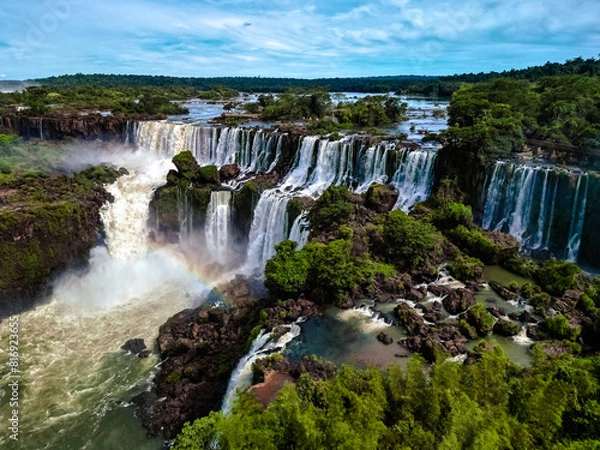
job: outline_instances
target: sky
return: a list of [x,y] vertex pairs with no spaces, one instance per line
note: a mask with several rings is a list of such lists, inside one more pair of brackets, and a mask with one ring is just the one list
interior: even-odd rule
[[318,1],[260,0],[4,0],[0,10],[0,79],[25,79],[72,73],[107,73],[188,76],[245,76],[317,78],[387,75],[439,75],[520,68],[579,57],[598,57],[600,53],[600,0],[459,0],[438,1],[432,0],[322,0]]

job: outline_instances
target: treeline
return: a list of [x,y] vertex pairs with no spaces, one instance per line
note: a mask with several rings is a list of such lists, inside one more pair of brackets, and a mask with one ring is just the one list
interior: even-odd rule
[[256,92],[275,93],[285,92],[291,88],[313,89],[325,86],[330,92],[360,92],[379,93],[396,92],[449,95],[452,91],[442,86],[437,77],[431,76],[387,76],[352,78],[322,78],[314,79],[251,77],[180,77],[137,75],[93,74],[80,74],[58,76],[35,80],[41,84],[58,88],[73,88],[85,85],[92,85],[110,88],[119,87],[127,87],[138,88],[146,86],[164,87],[179,86],[189,87],[199,90],[210,90],[223,86],[240,91],[252,93]]
[[564,63],[550,62],[540,66],[533,66],[522,69],[512,69],[507,71],[495,72],[466,73],[449,76],[439,77],[442,82],[462,82],[475,83],[489,80],[495,78],[504,78],[523,79],[533,81],[546,76],[569,75],[577,75],[600,76],[600,59],[591,58],[585,59],[578,57],[573,59],[568,60]]
[[437,364],[427,369],[421,359],[413,358],[404,372],[397,366],[383,371],[373,368],[363,371],[344,366],[333,379],[315,381],[305,372],[297,383],[285,385],[273,403],[264,408],[252,394],[243,394],[230,415],[226,416],[219,412],[186,425],[175,441],[175,450],[220,449],[258,449],[267,450],[308,449],[449,450],[460,449],[471,450],[524,449],[578,450],[597,449],[600,436],[600,358],[574,358],[570,356],[550,360],[538,351],[532,368],[524,369],[512,364],[498,347],[487,348],[480,346],[466,365],[449,362]]

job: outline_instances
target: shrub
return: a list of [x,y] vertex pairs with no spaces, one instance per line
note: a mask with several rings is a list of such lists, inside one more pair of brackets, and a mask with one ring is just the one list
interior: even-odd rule
[[195,173],[194,179],[197,183],[204,184],[219,184],[220,182],[219,172],[217,167],[213,165],[209,166],[206,166],[198,168]]
[[176,167],[180,175],[188,179],[192,179],[199,166],[193,155],[191,151],[183,151],[173,157],[172,162]]
[[514,336],[518,334],[522,330],[521,326],[508,320],[500,319],[495,324],[493,328],[493,332],[501,336]]
[[330,186],[314,204],[310,212],[310,219],[313,230],[320,231],[341,225],[346,223],[355,210],[354,206],[349,200],[350,193],[347,188],[340,186]]
[[483,275],[483,271],[484,265],[479,259],[460,254],[456,257],[453,263],[448,266],[450,273],[456,278],[462,281],[476,280],[481,278]]
[[468,323],[474,327],[478,335],[483,336],[487,335],[491,331],[495,321],[493,317],[488,313],[483,305],[479,303],[477,303],[467,311],[466,315],[466,319]]
[[569,323],[568,318],[561,314],[557,314],[556,316],[546,318],[546,327],[551,337],[562,340],[567,340],[574,341],[579,334],[580,330],[578,328],[574,328],[570,327]]
[[383,235],[387,249],[387,256],[388,262],[395,265],[398,269],[406,269],[416,267],[428,261],[429,253],[435,250],[436,246],[441,239],[441,236],[431,224],[419,221],[399,210],[396,210],[389,213],[383,225]]
[[306,257],[306,253],[295,251],[297,243],[289,240],[285,240],[275,246],[276,255],[267,261],[265,271],[265,285],[273,298],[294,298],[303,292],[306,286],[308,275],[311,265],[310,261]]
[[532,278],[534,277],[539,267],[537,263],[533,259],[519,256],[516,256],[507,260],[502,263],[502,267],[514,273],[525,277]]
[[452,229],[460,225],[470,228],[473,226],[474,222],[471,207],[460,203],[450,202],[451,203],[446,203],[442,206],[434,211],[433,216],[433,221],[436,227],[442,230],[447,230]]
[[490,263],[502,248],[499,245],[495,244],[478,229],[473,229],[469,230],[465,225],[459,225],[447,234],[451,241],[461,249],[470,255],[478,258],[485,263]]
[[560,296],[567,290],[572,289],[576,289],[580,283],[583,275],[578,266],[570,262],[554,260],[549,260],[544,263],[536,273],[537,280],[543,289],[553,295]]

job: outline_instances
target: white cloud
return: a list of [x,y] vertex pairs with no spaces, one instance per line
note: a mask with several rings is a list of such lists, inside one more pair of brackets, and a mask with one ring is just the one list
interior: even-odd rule
[[205,76],[210,75],[345,76],[399,73],[439,73],[488,70],[531,65],[534,61],[561,60],[580,55],[588,57],[597,55],[600,39],[596,23],[600,13],[600,4],[594,0],[576,0],[568,4],[560,0],[446,1],[425,0],[417,2],[405,0],[346,0],[328,3],[306,2],[303,7],[293,0],[200,0],[196,1],[170,0],[105,0],[101,2],[77,0],[80,4],[40,38],[33,33],[48,10],[38,7],[36,0],[23,0],[17,4],[3,5],[0,42],[0,66],[9,78],[22,78],[81,71],[152,73]]

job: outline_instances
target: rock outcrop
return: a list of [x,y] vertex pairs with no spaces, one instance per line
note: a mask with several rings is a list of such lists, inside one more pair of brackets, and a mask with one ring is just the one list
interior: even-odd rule
[[[156,376],[153,390],[138,395],[133,400],[137,407],[137,414],[150,435],[172,438],[180,431],[184,423],[206,415],[212,410],[219,410],[232,372],[239,361],[247,352],[256,332],[261,328],[277,331],[279,325],[290,323],[300,318],[320,314],[320,309],[307,300],[290,300],[268,307],[256,301],[240,301],[232,310],[207,306],[183,311],[170,318],[160,329],[157,342],[162,361],[160,372]],[[228,303],[236,303],[232,298]]]
[[3,314],[13,314],[27,308],[38,297],[49,293],[49,282],[53,276],[67,268],[85,265],[89,256],[89,251],[98,240],[98,231],[101,227],[99,209],[112,197],[99,183],[95,184],[93,179],[95,175],[107,176],[114,180],[119,173],[114,169],[101,168],[91,169],[81,173],[90,177],[91,185],[81,184],[79,180],[64,176],[43,176],[18,178],[10,184],[0,185],[0,304]]
[[153,117],[145,115],[118,115],[82,114],[72,113],[74,114],[58,114],[33,117],[21,114],[13,114],[0,117],[0,127],[12,131],[25,139],[38,138],[49,140],[62,140],[66,138],[72,138],[84,140],[119,140],[124,141],[126,137],[127,123],[131,121],[158,119],[163,117]]

